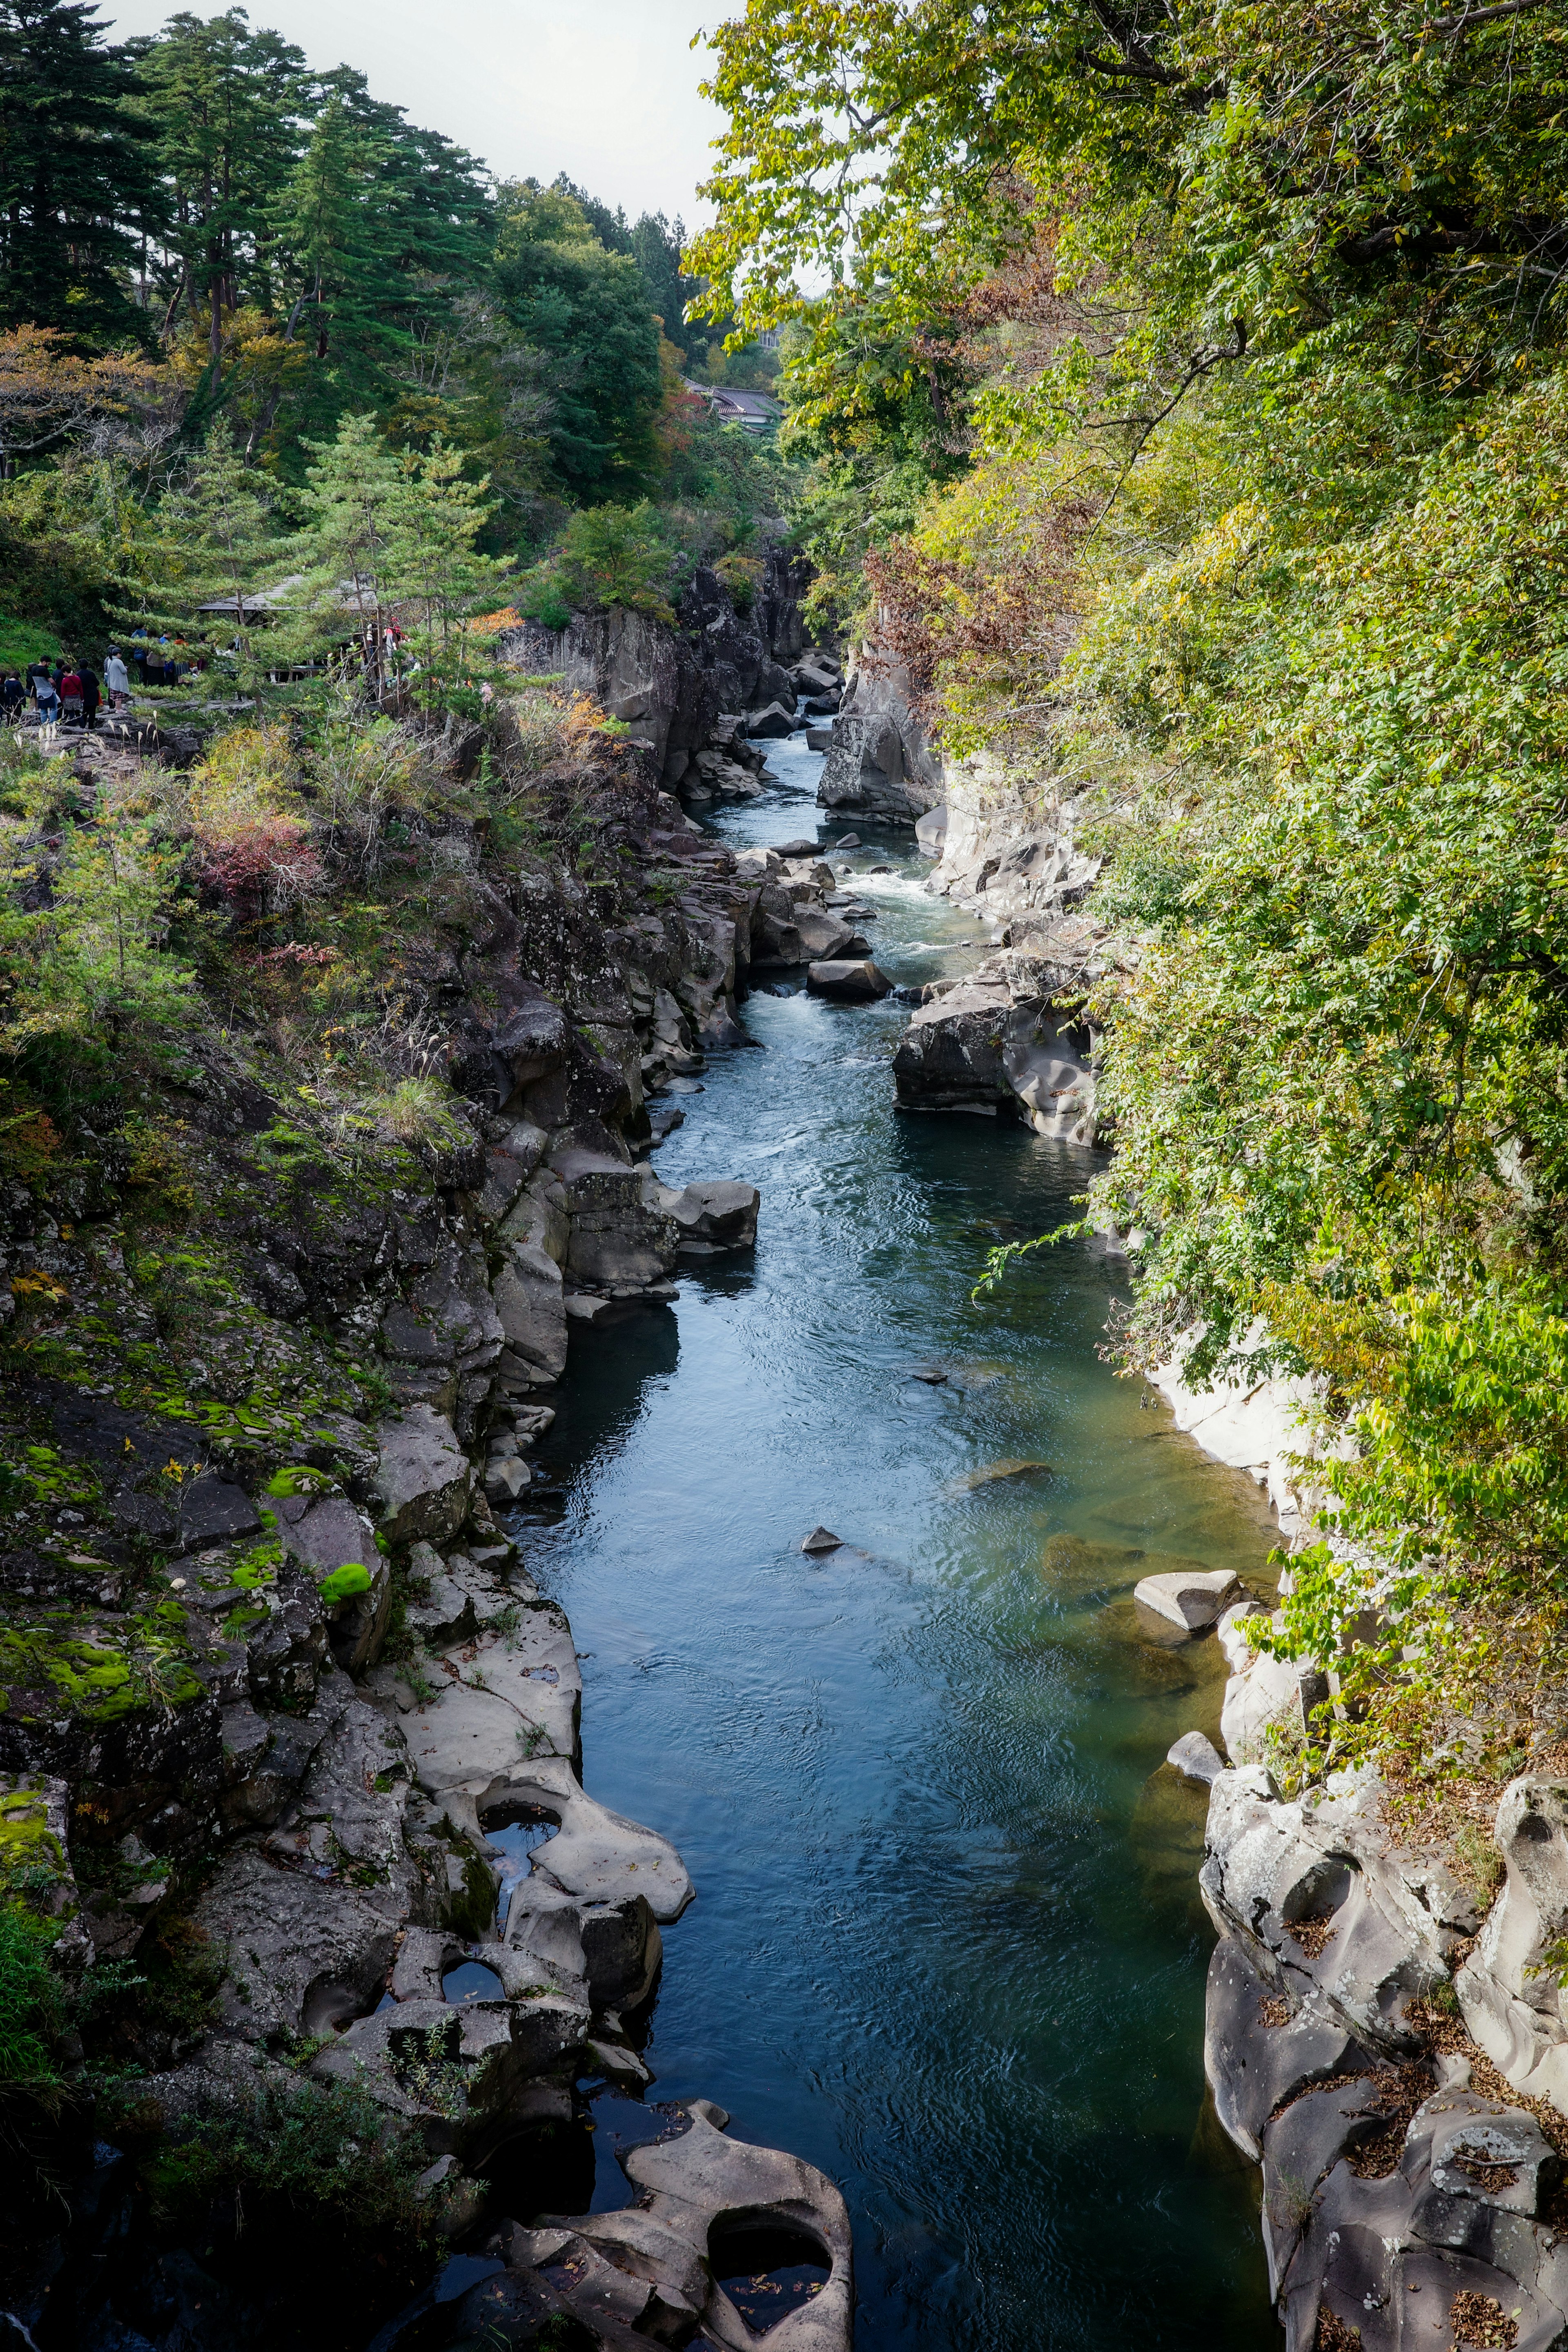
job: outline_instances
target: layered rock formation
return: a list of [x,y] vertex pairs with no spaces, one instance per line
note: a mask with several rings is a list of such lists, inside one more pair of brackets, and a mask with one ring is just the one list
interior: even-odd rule
[[[1244,1630],[1261,1604],[1244,1600],[1219,1619],[1230,1667],[1222,1720],[1230,1767],[1173,1748],[1171,1763],[1211,1783],[1202,1891],[1219,1937],[1208,1973],[1205,2066],[1220,2126],[1263,2174],[1263,2228],[1270,2279],[1289,2352],[1394,2352],[1430,2341],[1545,2352],[1568,2341],[1568,2264],[1563,2229],[1568,2129],[1568,2023],[1559,1976],[1568,1915],[1568,1782],[1527,1773],[1504,1789],[1496,1821],[1502,1890],[1460,1879],[1443,1854],[1411,1844],[1392,1828],[1375,1774],[1339,1773],[1296,1801],[1284,1798],[1269,1769],[1270,1736],[1299,1740],[1308,1710],[1328,1696],[1322,1678],[1295,1663],[1259,1656]],[[1199,1399],[1175,1385],[1184,1421],[1204,1444],[1274,1491],[1287,1531],[1310,1533],[1311,1495],[1301,1488],[1300,1398],[1271,1382],[1240,1381]]]
[[882,823],[912,824],[944,799],[943,764],[921,720],[911,709],[907,680],[883,664],[862,660],[848,674],[833,723],[817,797],[823,806],[846,809]]
[[[758,1192],[732,1177],[670,1189],[642,1160],[663,1088],[745,1039],[736,1018],[756,942],[777,949],[762,883],[693,831],[668,794],[627,773],[599,814],[624,880],[587,887],[567,865],[524,856],[503,886],[471,856],[456,860],[429,982],[458,1106],[439,1143],[357,1159],[349,1182],[218,1039],[184,1087],[184,1165],[200,1165],[197,1219],[175,1250],[133,1239],[112,1166],[46,1201],[17,1183],[3,1198],[5,1305],[48,1301],[47,1347],[32,1339],[5,1399],[5,1457],[33,1465],[10,1504],[0,1570],[0,1812],[36,1854],[29,1895],[76,1980],[153,1949],[201,1955],[176,2011],[126,2013],[137,2143],[185,2147],[220,2118],[258,2117],[309,2086],[364,2099],[418,2148],[430,2210],[457,2236],[484,2218],[478,2172],[518,2134],[580,2120],[584,2076],[646,2083],[632,2029],[693,1885],[668,1838],[603,1806],[583,1778],[580,1673],[566,1617],[536,1585],[500,1514],[527,1495],[575,1324],[662,1311],[681,1261],[747,1249],[757,1236]],[[849,2240],[837,2190],[795,2159],[729,2144],[697,2110],[669,2112],[670,2169],[642,2241],[606,2249],[584,2221],[517,2268],[530,2324],[571,2319],[578,2340],[616,2344],[695,2323],[736,2344],[744,2327],[714,2282],[708,2234],[741,2181],[758,2223],[806,2233],[826,2279],[787,2341],[847,2345]],[[84,2334],[125,2327],[106,2273],[68,2263]],[[96,2126],[112,2156],[122,2107],[102,2095]]]
[[698,566],[679,601],[675,626],[623,607],[576,617],[560,633],[531,624],[500,640],[502,657],[534,674],[558,675],[626,726],[648,756],[654,774],[670,785],[694,783],[710,792],[721,779],[731,792],[743,793],[742,777],[761,767],[761,759],[748,751],[742,716],[782,698],[793,715],[796,691],[789,666],[799,660],[805,641],[799,603],[807,577],[799,560],[775,540],[765,546],[763,581],[752,612],[741,615],[724,584],[709,566]]

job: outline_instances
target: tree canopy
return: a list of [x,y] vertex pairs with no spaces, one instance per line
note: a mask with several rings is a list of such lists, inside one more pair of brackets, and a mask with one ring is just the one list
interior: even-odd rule
[[1562,1379],[1568,1303],[1563,831],[1568,814],[1560,572],[1568,458],[1563,178],[1568,22],[1559,0],[1447,8],[1418,0],[1268,9],[1238,0],[753,0],[716,32],[712,90],[729,117],[707,193],[718,215],[692,249],[711,311],[784,328],[787,436],[812,465],[802,519],[822,598],[898,655],[943,747],[1037,821],[1066,823],[1105,862],[1096,902],[1123,944],[1090,1003],[1117,1150],[1096,1210],[1136,1235],[1137,1291],[1121,1344],[1128,1365],[1305,1372],[1321,1402],[1329,1527],[1342,1547],[1300,1565],[1280,1641],[1334,1665],[1340,1701],[1313,1728],[1316,1757],[1372,1748],[1418,1783],[1466,1753],[1479,1764],[1551,1707],[1568,1659]]

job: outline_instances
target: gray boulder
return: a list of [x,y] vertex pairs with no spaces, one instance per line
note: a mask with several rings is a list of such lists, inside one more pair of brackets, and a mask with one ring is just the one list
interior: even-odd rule
[[810,993],[840,1002],[865,1002],[876,1000],[889,993],[891,983],[869,958],[852,960],[830,960],[813,961],[807,966],[807,987]]
[[703,1253],[748,1247],[755,1243],[761,1194],[756,1187],[741,1181],[711,1180],[691,1183],[678,1194],[660,1189],[661,1204],[677,1226],[682,1253],[700,1246]]
[[1134,1588],[1134,1601],[1189,1632],[1212,1626],[1239,1591],[1239,1578],[1231,1570],[1207,1571],[1196,1568],[1146,1576]]
[[763,708],[749,713],[746,723],[748,735],[753,739],[777,739],[789,736],[799,725],[793,705],[787,707],[783,701],[773,701]]
[[468,1512],[472,1473],[450,1422],[426,1404],[416,1404],[378,1431],[379,1456],[372,1493],[380,1508],[380,1530],[394,1548],[423,1538],[437,1545],[458,1533]]
[[1225,1761],[1206,1736],[1194,1730],[1183,1735],[1167,1752],[1166,1762],[1188,1779],[1207,1786],[1226,1769]]

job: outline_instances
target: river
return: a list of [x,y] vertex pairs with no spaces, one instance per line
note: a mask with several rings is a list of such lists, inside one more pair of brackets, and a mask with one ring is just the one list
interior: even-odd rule
[[[1164,1648],[1137,1626],[1131,1587],[1166,1554],[1235,1568],[1265,1591],[1272,1525],[1250,1486],[1206,1459],[1141,1383],[1115,1379],[1097,1352],[1121,1270],[1079,1244],[1026,1259],[984,1304],[970,1297],[991,1246],[1061,1223],[1089,1173],[1089,1155],[984,1117],[898,1115],[889,1063],[908,1008],[829,1006],[794,990],[752,996],[743,1019],[762,1048],[713,1063],[657,1162],[667,1181],[742,1176],[764,1195],[755,1257],[683,1276],[677,1307],[578,1334],[544,1463],[561,1490],[556,1511],[521,1527],[527,1565],[568,1610],[584,1660],[585,1781],[595,1795],[671,1836],[695,1875],[699,1900],[672,1931],[647,2047],[659,2098],[711,2097],[731,2110],[734,2134],[803,2154],[842,2184],[856,2224],[860,2352],[1054,2352],[1124,2343],[1150,2352],[1258,2352],[1273,2343],[1253,2186],[1203,2106],[1203,1977],[1212,1940],[1196,1893],[1205,1800],[1161,1762],[1172,1739],[1194,1725],[1215,1736],[1224,1668],[1214,1641]],[[866,846],[835,854],[877,908],[876,957],[900,983],[962,971],[984,939],[975,921],[920,888],[929,868],[908,837],[859,826]],[[851,820],[814,806],[819,761],[798,739],[769,749],[778,788],[712,816],[710,830],[731,846],[843,834]],[[625,2201],[604,2107],[597,2202]],[[797,1549],[817,1521],[846,1540],[820,1560]],[[977,1482],[973,1474],[1018,1461],[1041,1466]],[[950,1370],[941,1386],[910,1376],[933,1361]]]

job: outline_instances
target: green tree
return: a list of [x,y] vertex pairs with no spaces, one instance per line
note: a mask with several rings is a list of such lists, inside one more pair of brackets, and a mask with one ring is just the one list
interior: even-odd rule
[[619,606],[646,613],[670,625],[675,619],[670,594],[678,551],[657,509],[646,499],[633,509],[607,505],[573,514],[552,557],[527,578],[519,600],[521,610],[552,628],[563,627],[572,613]]
[[157,840],[149,823],[110,815],[93,825],[68,831],[53,877],[48,904],[35,912],[8,912],[0,939],[0,1046],[26,1066],[37,1061],[111,1069],[130,1045],[143,1051],[155,1043],[155,1032],[179,1024],[191,1012],[194,975],[167,950],[171,894],[177,877],[178,856]]
[[271,226],[286,289],[293,293],[295,317],[301,313],[317,365],[330,362],[347,392],[370,388],[400,352],[401,339],[388,302],[395,272],[396,245],[391,226],[377,200],[378,181],[389,156],[385,143],[334,93],[317,117],[301,156],[274,211]]
[[662,321],[665,337],[680,351],[689,362],[704,355],[708,338],[700,322],[687,322],[686,305],[700,298],[702,282],[684,273],[681,263],[687,239],[685,226],[679,215],[671,224],[662,212],[642,215],[629,232],[629,246],[647,287],[650,306]]
[[386,441],[373,413],[346,415],[331,444],[314,444],[302,501],[308,518],[300,541],[309,567],[294,594],[297,622],[318,648],[354,635],[366,683],[379,697],[389,679],[388,636],[400,606],[418,605],[413,619],[428,655],[446,643],[458,613],[497,594],[502,567],[474,551],[489,511],[484,487],[463,479],[460,456],[439,446],[428,456],[396,450]]
[[0,0],[0,323],[61,327],[81,339],[136,336],[142,322],[126,296],[125,282],[135,250],[130,223],[156,213],[154,175],[145,133],[131,109],[135,84],[124,51],[105,47],[93,0]]
[[641,491],[656,461],[652,427],[663,396],[658,329],[643,276],[631,257],[605,250],[574,197],[527,183],[500,191],[501,226],[495,265],[497,300],[514,330],[546,362],[541,383],[552,404],[545,429],[552,477],[571,499],[593,503]]
[[182,302],[192,318],[205,301],[212,366],[221,364],[224,309],[233,313],[250,299],[268,307],[272,291],[268,225],[298,162],[308,94],[304,55],[272,32],[251,33],[244,8],[233,7],[205,21],[185,11],[172,16],[159,36],[138,46],[139,112],[152,128],[157,165],[164,184],[166,229],[162,239],[167,322]]
[[[258,592],[277,584],[289,559],[291,542],[278,534],[275,488],[269,478],[241,457],[226,423],[213,425],[185,481],[164,499],[157,513],[157,539],[142,554],[142,603],[121,608],[121,618],[215,644],[240,692],[254,693],[268,665],[267,637],[271,619]],[[204,609],[216,604],[224,608],[216,615]]]

